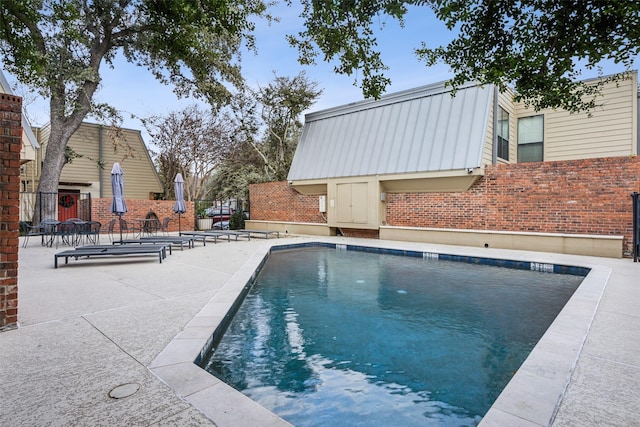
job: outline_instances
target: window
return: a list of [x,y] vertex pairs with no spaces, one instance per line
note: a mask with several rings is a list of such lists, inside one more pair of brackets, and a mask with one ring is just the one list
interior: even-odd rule
[[538,115],[536,116],[526,117],[518,119],[518,162],[528,162],[543,161],[544,121],[544,115]]
[[498,115],[497,128],[497,156],[500,158],[509,161],[509,114],[501,107],[499,107]]

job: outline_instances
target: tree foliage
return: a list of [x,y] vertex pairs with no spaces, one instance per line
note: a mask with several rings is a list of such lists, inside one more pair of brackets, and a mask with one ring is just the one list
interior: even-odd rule
[[264,87],[253,89],[245,86],[235,94],[229,108],[235,122],[234,145],[228,156],[213,177],[210,183],[211,194],[218,198],[248,198],[248,186],[252,183],[282,180],[286,179],[303,125],[301,118],[302,113],[314,103],[322,91],[317,89],[317,83],[309,80],[303,71],[294,77],[283,77],[275,75],[273,80]]
[[273,81],[266,86],[254,90],[246,86],[233,99],[231,107],[237,121],[239,131],[236,137],[239,143],[250,144],[261,158],[263,163],[266,180],[284,180],[287,176],[303,124],[301,120],[301,113],[309,108],[322,93],[317,87],[317,83],[309,80],[303,71],[294,77],[287,77],[275,76]]
[[184,193],[186,200],[198,200],[206,197],[206,185],[216,170],[227,157],[232,147],[232,136],[234,127],[231,119],[224,113],[204,111],[195,104],[181,111],[172,112],[165,117],[148,118],[146,127],[159,151],[156,156],[156,160],[163,184],[165,195],[171,196],[173,192],[174,178],[179,171],[182,175],[184,180]]
[[375,26],[379,15],[388,15],[401,21],[407,10],[405,2],[393,0],[373,0],[353,1],[331,0],[301,0],[303,7],[302,16],[305,20],[305,30],[295,35],[288,36],[288,42],[299,49],[299,63],[309,65],[315,63],[315,58],[322,55],[324,61],[339,60],[333,71],[340,74],[351,75],[358,71],[362,73],[362,87],[364,95],[378,97],[391,82],[383,73],[387,68],[382,61],[380,53],[376,48]]
[[261,0],[241,0],[232,2],[220,0],[4,0],[0,4],[0,54],[6,68],[22,83],[39,90],[40,94],[50,100],[50,116],[51,130],[39,185],[39,191],[56,192],[65,157],[64,153],[68,140],[88,114],[100,117],[117,114],[111,107],[94,101],[94,96],[100,85],[100,69],[102,65],[111,66],[116,55],[121,52],[128,61],[147,68],[160,82],[173,84],[178,95],[196,95],[213,102],[228,99],[230,94],[226,84],[238,84],[242,81],[237,55],[242,42],[252,45],[253,16],[264,15],[265,5]]
[[262,158],[250,144],[245,141],[234,145],[231,151],[226,159],[216,171],[209,184],[209,194],[216,199],[232,199],[236,198],[249,199],[249,185],[255,183],[268,181],[264,169],[264,163]]
[[431,11],[453,31],[458,34],[447,46],[428,46],[423,43],[415,52],[428,66],[442,61],[451,67],[454,77],[449,83],[454,89],[467,81],[477,81],[483,84],[495,84],[502,88],[510,86],[516,90],[516,100],[522,100],[536,108],[559,107],[575,112],[594,108],[603,83],[624,78],[622,74],[608,77],[597,84],[586,85],[581,82],[581,68],[596,68],[601,61],[608,60],[631,69],[640,47],[640,2],[591,0],[573,1],[529,0],[417,0],[409,1],[369,0],[354,2],[331,0],[302,0],[306,29],[290,39],[291,43],[299,48],[301,63],[310,63],[321,54],[325,60],[338,59],[337,72],[349,75],[362,69],[362,88],[366,96],[378,97],[390,82],[384,75],[385,67],[376,48],[375,27],[384,15],[402,20],[410,6],[423,6],[410,12]]

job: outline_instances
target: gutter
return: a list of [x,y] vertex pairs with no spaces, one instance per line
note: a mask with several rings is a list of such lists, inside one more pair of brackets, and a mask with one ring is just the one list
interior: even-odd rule
[[103,126],[100,125],[98,128],[99,132],[98,134],[99,152],[99,157],[100,165],[98,165],[99,169],[98,171],[99,175],[99,197],[102,198],[104,197],[103,190],[103,167],[101,166],[101,162],[103,158]]
[[493,133],[492,138],[493,142],[492,151],[492,163],[493,165],[497,164],[497,155],[498,135],[497,131],[498,127],[498,98],[499,94],[498,87],[494,85],[493,106]]

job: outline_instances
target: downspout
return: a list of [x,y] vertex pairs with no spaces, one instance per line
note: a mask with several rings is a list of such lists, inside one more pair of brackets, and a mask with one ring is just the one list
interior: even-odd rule
[[103,192],[103,168],[102,164],[103,154],[103,126],[98,127],[99,132],[99,136],[98,140],[99,146],[99,171],[98,169],[99,175],[99,197],[102,198],[104,197]]
[[640,123],[640,94],[638,94],[638,99],[636,102],[636,154],[640,156],[640,129],[638,129],[638,123]]
[[33,167],[31,169],[31,191],[35,193],[37,188],[36,181],[37,178],[39,183],[40,171],[40,160],[42,156],[42,152],[44,151],[43,145],[40,141],[41,135],[41,127],[36,127],[36,140],[41,144],[37,150],[36,148],[36,153]]
[[493,165],[497,164],[497,156],[498,134],[498,98],[499,94],[498,87],[494,85],[493,104],[493,133],[492,138],[493,142],[492,147],[492,163]]

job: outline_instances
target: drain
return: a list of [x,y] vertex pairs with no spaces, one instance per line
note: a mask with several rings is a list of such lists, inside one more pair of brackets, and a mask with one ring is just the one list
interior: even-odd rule
[[141,386],[136,383],[129,383],[127,384],[123,384],[116,387],[111,390],[108,394],[110,398],[116,399],[120,399],[128,397],[134,394],[139,390]]

